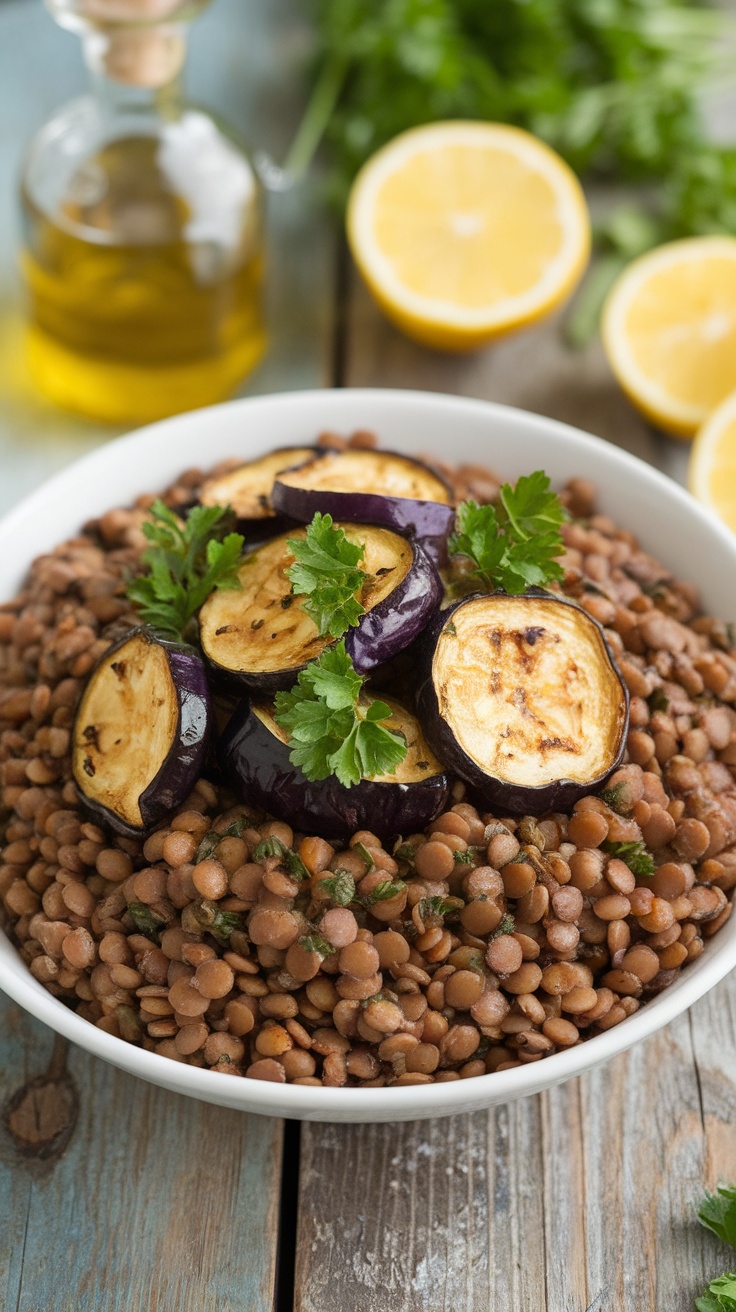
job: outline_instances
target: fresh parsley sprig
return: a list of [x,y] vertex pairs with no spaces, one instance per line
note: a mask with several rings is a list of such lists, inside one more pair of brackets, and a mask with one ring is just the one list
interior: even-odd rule
[[713,1194],[706,1192],[698,1212],[698,1219],[703,1226],[729,1245],[736,1248],[736,1186],[721,1184]]
[[636,876],[645,877],[652,877],[655,870],[654,861],[644,842],[641,840],[625,842],[604,841],[601,845],[603,850],[610,855],[623,861]]
[[289,691],[277,693],[275,701],[275,720],[291,739],[290,760],[312,781],[322,780],[334,774],[345,787],[350,787],[364,778],[389,772],[397,767],[406,755],[407,747],[403,736],[392,732],[382,722],[391,716],[391,708],[382,701],[362,697],[364,678],[356,672],[342,640],[300,671],[297,684]]
[[134,578],[127,587],[127,595],[138,607],[142,619],[164,637],[179,639],[191,636],[190,627],[195,615],[215,588],[237,589],[240,585],[237,573],[244,541],[240,534],[230,531],[232,517],[229,507],[213,506],[196,506],[183,521],[158,498],[149,509],[150,518],[143,523],[143,532],[152,545],[141,555],[149,573]]
[[568,515],[557,495],[550,490],[550,480],[543,471],[536,471],[530,475],[520,477],[515,486],[504,484],[500,490],[498,504],[480,506],[472,500],[460,503],[457,512],[457,529],[449,538],[449,554],[466,558],[473,566],[465,575],[490,588],[499,587],[512,594],[523,593],[529,586],[541,586],[563,578],[563,571],[556,558],[565,550],[560,530]]
[[[698,1212],[698,1219],[703,1226],[732,1247],[736,1248],[736,1186],[729,1184],[721,1184],[713,1194],[706,1192]],[[698,1312],[736,1312],[736,1273],[728,1272],[711,1281],[702,1295],[694,1301]]]
[[356,596],[365,585],[366,573],[358,566],[364,555],[363,544],[350,542],[342,529],[334,527],[331,515],[317,512],[306,530],[306,538],[288,539],[287,544],[297,562],[286,571],[294,594],[306,598],[303,607],[315,622],[321,635],[340,639],[349,628],[358,622],[365,609]]
[[699,1312],[736,1312],[736,1273],[732,1272],[720,1276],[711,1281],[703,1295],[695,1299],[695,1306]]

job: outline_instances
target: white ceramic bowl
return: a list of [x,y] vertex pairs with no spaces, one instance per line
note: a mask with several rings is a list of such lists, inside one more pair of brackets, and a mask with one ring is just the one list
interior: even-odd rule
[[[728,619],[736,576],[736,540],[682,489],[650,467],[609,444],[548,419],[498,405],[435,394],[371,390],[337,390],[287,394],[240,401],[161,422],[103,446],[58,475],[25,500],[0,525],[0,598],[10,598],[21,584],[32,557],[74,533],[87,518],[131,500],[139,491],[159,489],[186,466],[205,466],[230,455],[254,456],[275,446],[308,442],[322,429],[348,433],[355,428],[374,429],[386,447],[411,453],[432,452],[448,460],[486,463],[508,479],[543,467],[557,485],[573,475],[584,475],[599,485],[601,509],[641,536],[642,543],[681,576],[699,585],[704,609]],[[542,1090],[601,1063],[667,1024],[723,978],[736,963],[736,916],[674,984],[617,1027],[543,1061],[483,1077],[433,1085],[363,1090],[293,1086],[229,1077],[177,1063],[117,1040],[75,1015],[34,980],[7,939],[0,935],[0,987],[28,1011],[90,1052],[153,1083],[216,1104],[275,1116],[340,1122],[408,1120],[476,1110]]]

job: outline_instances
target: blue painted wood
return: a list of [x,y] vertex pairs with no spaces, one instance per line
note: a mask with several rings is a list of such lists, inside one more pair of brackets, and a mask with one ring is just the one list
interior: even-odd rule
[[267,1312],[273,1307],[282,1123],[202,1104],[155,1088],[68,1046],[11,1003],[0,1005],[0,1102],[4,1109],[0,1129],[0,1307],[9,1312]]

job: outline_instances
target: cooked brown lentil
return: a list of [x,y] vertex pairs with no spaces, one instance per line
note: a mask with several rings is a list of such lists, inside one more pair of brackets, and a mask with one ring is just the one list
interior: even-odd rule
[[[479,814],[456,782],[451,807],[422,834],[403,836],[413,862],[395,858],[372,833],[356,833],[344,850],[237,805],[223,786],[202,778],[176,815],[144,840],[120,838],[88,820],[71,780],[67,748],[74,710],[92,663],[134,622],[123,584],[145,545],[140,526],[151,498],[91,521],[79,535],[34,562],[25,590],[0,609],[0,778],[4,836],[0,873],[3,920],[34,976],[81,1016],[107,1032],[162,1055],[231,1075],[306,1085],[378,1087],[470,1078],[538,1060],[618,1024],[672,981],[730,916],[736,879],[736,655],[727,626],[698,612],[696,594],[640,548],[632,534],[595,513],[594,488],[575,478],[562,493],[576,519],[565,527],[564,591],[602,623],[632,697],[627,757],[600,795],[582,798],[569,814],[516,818]],[[389,902],[333,907],[319,881],[339,869],[351,873],[363,897],[384,879],[399,876],[408,888]],[[461,497],[492,500],[499,483],[487,469],[440,467]],[[299,884],[274,856],[254,860],[257,845],[271,835],[296,850],[310,878]],[[642,841],[654,859],[654,877],[638,876],[607,844]],[[227,941],[209,934],[203,910],[214,905],[241,918]],[[161,924],[156,943],[139,933],[127,908],[133,902],[147,905]],[[243,815],[247,825],[240,837],[225,835],[205,860],[195,863],[203,834],[224,830]],[[173,506],[190,499],[203,475],[191,470],[165,495]],[[457,899],[446,916],[421,918],[425,898]]]

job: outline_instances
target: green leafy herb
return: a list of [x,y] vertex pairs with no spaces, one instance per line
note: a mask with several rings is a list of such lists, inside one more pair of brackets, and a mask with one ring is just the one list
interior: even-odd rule
[[203,861],[211,858],[220,842],[227,837],[240,837],[251,821],[246,817],[241,816],[221,832],[210,830],[203,836],[194,859],[194,864],[198,864]]
[[418,905],[420,918],[425,924],[429,921],[431,923],[444,922],[445,918],[455,917],[464,905],[463,899],[453,897],[444,898],[440,896],[422,898]]
[[453,854],[456,863],[462,864],[473,865],[475,861],[475,856],[477,849],[473,848],[469,848],[465,851],[455,850]]
[[321,635],[340,639],[348,628],[357,624],[365,609],[355,596],[363,588],[367,575],[358,565],[364,555],[364,547],[348,540],[343,530],[334,527],[331,515],[317,512],[307,528],[305,539],[289,539],[287,545],[297,561],[287,572],[294,594],[306,597],[303,607],[315,622]]
[[614,811],[619,814],[624,814],[632,808],[628,805],[629,791],[625,781],[622,781],[611,788],[606,788],[602,789],[599,795],[601,800]]
[[409,842],[405,842],[400,838],[395,845],[393,851],[394,858],[398,861],[405,861],[414,869],[416,859],[417,847]]
[[515,924],[514,917],[510,915],[505,915],[497,927],[489,937],[489,942],[494,940],[502,936],[513,933],[515,928]]
[[691,0],[606,0],[605,5],[583,0],[395,0],[318,0],[316,11],[318,42],[314,91],[286,165],[301,173],[324,135],[331,154],[330,194],[343,203],[353,176],[369,155],[404,129],[435,120],[474,119],[511,122],[531,130],[563,154],[576,170],[621,180],[654,182],[647,197],[648,212],[629,203],[610,215],[598,234],[614,260],[630,259],[668,236],[736,231],[736,149],[707,142],[700,93],[730,56],[728,17]]
[[319,888],[325,892],[334,906],[346,907],[355,899],[355,879],[347,869],[338,869],[334,874],[319,880]]
[[556,494],[550,491],[550,480],[542,470],[522,477],[513,488],[507,483],[501,487],[497,506],[480,506],[472,500],[461,503],[457,511],[457,530],[449,537],[450,554],[467,558],[475,566],[468,574],[488,588],[501,587],[511,594],[523,593],[527,587],[543,585],[563,578],[563,571],[556,559],[564,550],[560,527],[569,516]]
[[299,767],[310,781],[321,780],[334,774],[345,787],[350,787],[361,779],[390,772],[404,759],[407,749],[403,736],[392,732],[381,723],[392,715],[390,707],[382,701],[361,699],[364,678],[356,672],[342,640],[308,665],[299,675],[297,685],[288,692],[278,692],[275,701],[275,720],[291,739],[290,761]]
[[160,932],[166,923],[162,918],[156,915],[148,905],[138,902],[128,903],[127,911],[133,921],[137,931],[158,945],[160,944]]
[[736,1312],[736,1273],[731,1272],[723,1275],[711,1281],[703,1295],[695,1300],[695,1306],[699,1312]]
[[223,910],[218,904],[203,898],[196,907],[196,916],[203,928],[224,944],[228,944],[231,936],[235,930],[243,928],[243,919],[238,913]]
[[363,843],[359,842],[354,844],[353,845],[353,850],[358,852],[366,864],[366,873],[369,873],[376,868],[376,863],[368,848]]
[[382,990],[361,1001],[361,1008],[365,1009],[373,1003],[385,1001],[396,1002],[396,995],[389,991]]
[[378,902],[389,901],[404,891],[407,885],[401,880],[395,880],[387,879],[380,882],[369,894],[365,895],[362,899],[363,904],[368,907]]
[[667,712],[669,707],[669,700],[661,687],[654,689],[647,699],[648,706],[652,712],[658,711]]
[[317,932],[312,932],[299,938],[297,943],[308,953],[316,953],[323,959],[334,954],[335,950],[334,946],[325,938]]
[[610,855],[622,860],[636,876],[649,877],[653,875],[655,868],[653,858],[647,850],[644,841],[617,842],[607,841],[602,843],[602,849]]
[[477,950],[471,953],[464,968],[475,972],[482,975],[487,975],[487,970],[484,955],[481,951]]
[[309,879],[309,872],[296,851],[288,847],[276,836],[270,836],[258,843],[253,852],[253,860],[259,864],[270,857],[278,857],[290,876],[300,882]]
[[241,535],[230,531],[233,516],[228,508],[217,506],[195,506],[183,521],[160,500],[155,500],[149,511],[150,518],[143,525],[143,532],[152,544],[141,557],[149,572],[133,579],[127,587],[127,594],[139,609],[141,618],[163,636],[178,639],[191,636],[190,625],[199,610],[215,588],[238,589],[240,585],[237,573],[244,541]]
[[698,1212],[698,1219],[703,1226],[711,1231],[726,1243],[736,1248],[736,1185],[720,1185],[714,1194],[706,1193]]

